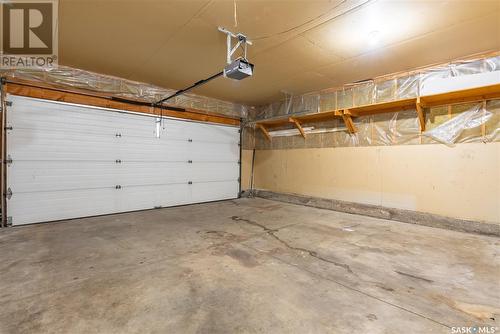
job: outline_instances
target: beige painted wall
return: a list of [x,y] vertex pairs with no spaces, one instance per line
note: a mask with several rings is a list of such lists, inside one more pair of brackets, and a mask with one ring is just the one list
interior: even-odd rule
[[[452,148],[442,145],[411,145],[376,147],[357,147],[275,150],[256,150],[254,173],[255,188],[278,192],[298,194],[426,212],[457,218],[491,222],[500,224],[500,143],[476,144],[460,144]],[[248,188],[251,151],[247,150],[243,158],[243,168]]]

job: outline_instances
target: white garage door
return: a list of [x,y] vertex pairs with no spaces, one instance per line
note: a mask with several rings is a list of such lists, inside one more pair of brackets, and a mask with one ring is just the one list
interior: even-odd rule
[[8,189],[7,214],[13,225],[17,225],[186,204],[236,198],[239,190],[239,128],[165,118],[160,125],[158,118],[142,115],[117,112],[86,106],[41,100],[10,95],[7,99],[13,103],[7,110],[7,152],[9,160],[7,171],[7,185]]

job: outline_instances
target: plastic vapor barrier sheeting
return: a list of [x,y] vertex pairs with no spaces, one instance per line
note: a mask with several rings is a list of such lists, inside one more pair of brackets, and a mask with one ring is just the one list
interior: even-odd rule
[[[152,103],[158,101],[163,98],[176,92],[175,90],[165,89],[156,86],[123,79],[59,65],[55,68],[32,68],[9,70],[0,70],[0,76],[5,76],[15,79],[28,80],[31,82],[37,82],[54,85],[58,87],[83,89],[107,94],[118,97],[148,102]],[[211,98],[200,96],[193,94],[185,94],[172,99],[169,103],[170,105],[183,108],[189,108],[235,117],[246,117],[247,113],[247,106],[243,105]]]
[[489,57],[489,58],[461,61],[390,77],[382,77],[360,83],[347,85],[340,88],[332,89],[295,96],[288,96],[285,100],[277,102],[258,108],[253,119],[261,119],[284,115],[291,115],[297,113],[312,112],[320,112],[337,109],[343,109],[352,107],[417,97],[421,91],[434,80],[488,72],[500,71],[500,56]]
[[[431,108],[426,114],[426,131],[420,133],[419,122],[415,110],[360,117],[353,120],[358,131],[353,134],[343,131],[326,131],[322,133],[308,133],[305,139],[298,135],[292,136],[274,136],[271,142],[263,136],[260,130],[247,127],[244,133],[244,148],[271,149],[306,148],[337,147],[374,146],[405,145],[442,143],[451,146],[458,143],[487,142],[500,141],[500,100],[493,100],[486,103],[477,103]],[[311,127],[315,129],[342,128],[344,122],[340,119],[324,124],[303,124],[304,127]]]
[[[307,134],[306,139],[299,136],[275,136],[270,142],[263,136],[260,130],[248,127],[244,133],[244,148],[271,149],[370,146],[443,143],[451,146],[458,143],[479,142],[492,142],[500,140],[500,100],[492,100],[487,102],[471,103],[426,108],[426,131],[421,133],[416,110],[407,110],[398,112],[358,117],[353,120],[358,131],[354,134],[343,131],[316,133]],[[250,115],[251,121],[289,115],[330,111],[371,104],[418,97],[422,91],[444,79],[472,75],[489,72],[496,72],[500,77],[500,56],[456,62],[396,76],[379,78],[354,85],[347,85],[339,89],[334,89],[297,96],[288,96],[286,100],[263,106]],[[334,128],[345,127],[342,119],[335,119],[328,124],[306,123],[301,125],[319,129],[327,127]]]

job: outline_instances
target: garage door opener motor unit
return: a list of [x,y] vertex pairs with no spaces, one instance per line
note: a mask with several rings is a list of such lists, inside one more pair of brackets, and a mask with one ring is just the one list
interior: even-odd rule
[[[234,34],[222,27],[218,27],[219,30],[227,35],[227,66],[223,69],[224,76],[233,79],[240,80],[253,75],[253,71],[254,65],[247,61],[247,45],[252,45],[252,42],[248,41],[246,36],[240,33]],[[243,47],[243,56],[234,60],[231,59],[239,47]],[[234,38],[238,39],[236,45],[232,48],[232,39]]]
[[[246,35],[239,33],[235,34],[222,27],[218,27],[218,30],[226,34],[227,51],[226,64],[225,68],[220,72],[206,79],[201,80],[186,88],[180,90],[171,95],[166,97],[154,104],[157,106],[173,98],[183,94],[212,80],[222,75],[230,79],[241,80],[252,76],[253,74],[254,65],[247,60],[247,45],[252,45],[252,42],[248,40]],[[233,57],[240,47],[242,50],[242,55],[234,59]],[[236,39],[236,43],[233,47],[233,39]]]

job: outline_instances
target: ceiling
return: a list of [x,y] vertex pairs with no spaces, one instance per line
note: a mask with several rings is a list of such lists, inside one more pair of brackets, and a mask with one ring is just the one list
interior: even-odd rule
[[234,0],[134,0],[59,0],[59,54],[60,64],[148,83],[167,88],[180,89],[220,71],[225,64],[225,35],[216,30],[219,25],[246,34],[254,42],[249,51],[249,59],[256,65],[254,77],[241,81],[218,78],[193,92],[197,94],[253,105],[258,105],[283,98],[284,92],[299,94],[446,61],[475,53],[500,50],[500,1],[460,0],[445,1],[333,0],[298,0],[292,1],[236,0],[236,16]]

